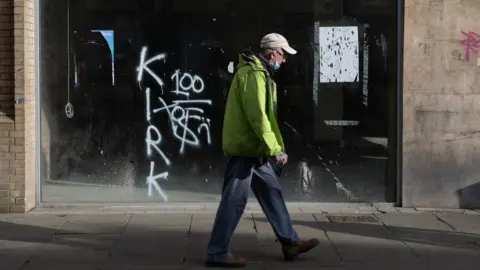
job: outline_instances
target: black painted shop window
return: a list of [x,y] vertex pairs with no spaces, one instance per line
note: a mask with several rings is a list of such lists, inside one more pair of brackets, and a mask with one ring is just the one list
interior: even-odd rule
[[270,32],[282,33],[298,51],[274,77],[278,85],[279,121],[291,161],[280,180],[288,201],[342,202],[347,201],[384,201],[388,156],[388,136],[395,102],[396,80],[396,1],[320,0],[300,1],[168,0],[164,1],[132,0],[127,1],[43,0],[41,4],[41,75],[40,82],[42,102],[42,200],[49,202],[202,202],[219,200],[225,162],[221,147],[221,133],[224,108],[233,69],[239,53],[248,48],[257,50],[262,36]]

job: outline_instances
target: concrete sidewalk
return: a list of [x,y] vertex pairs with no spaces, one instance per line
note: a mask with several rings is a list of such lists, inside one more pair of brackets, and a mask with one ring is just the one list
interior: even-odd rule
[[[384,206],[340,205],[334,204],[328,207],[305,204],[301,207],[289,206],[296,229],[303,238],[318,237],[322,243],[318,248],[302,256],[300,261],[291,263],[283,262],[279,246],[276,242],[271,228],[258,206],[249,206],[234,235],[231,246],[233,252],[246,257],[251,261],[246,269],[302,269],[357,270],[364,269],[381,270],[452,269],[471,270],[480,268],[480,212],[471,210],[465,211],[453,211],[406,209]],[[171,207],[121,207],[114,207],[40,209],[28,214],[0,214],[0,270],[128,270],[179,269],[202,269],[208,239],[215,213],[214,208],[200,207],[196,209],[185,206]]]

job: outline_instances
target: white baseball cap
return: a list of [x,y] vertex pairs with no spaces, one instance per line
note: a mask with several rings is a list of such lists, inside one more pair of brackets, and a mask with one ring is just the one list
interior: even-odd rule
[[277,33],[271,33],[266,35],[262,38],[260,43],[260,47],[264,49],[271,49],[280,48],[289,54],[293,55],[297,53],[297,51],[289,46],[288,42],[285,37]]

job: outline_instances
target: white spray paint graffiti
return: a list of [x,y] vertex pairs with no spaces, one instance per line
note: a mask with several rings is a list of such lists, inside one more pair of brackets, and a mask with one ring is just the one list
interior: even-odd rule
[[[173,128],[173,136],[180,141],[181,145],[179,150],[180,154],[184,154],[186,144],[193,147],[200,147],[200,140],[198,136],[203,130],[206,135],[207,143],[211,145],[210,126],[210,118],[203,118],[204,110],[196,106],[203,104],[212,105],[212,101],[207,99],[188,99],[191,94],[199,94],[203,92],[204,88],[204,81],[197,75],[192,75],[184,72],[182,76],[181,73],[178,69],[172,76],[171,78],[174,82],[175,88],[172,90],[173,94],[186,96],[187,100],[173,100],[169,106],[162,97],[157,98],[163,106],[157,109],[153,109],[153,113],[165,111],[169,117],[170,122]],[[189,127],[189,120],[195,120],[200,122],[197,128],[197,134]]]
[[[158,154],[163,160],[165,165],[170,166],[172,163],[165,153],[161,149],[162,136],[160,131],[156,126],[151,123],[152,115],[161,112],[166,112],[171,125],[173,135],[180,143],[179,153],[184,154],[186,145],[199,148],[201,145],[199,135],[204,134],[209,145],[212,142],[210,132],[210,119],[203,116],[205,111],[199,105],[212,105],[212,101],[207,99],[190,99],[193,95],[202,93],[206,87],[203,79],[199,76],[177,70],[170,76],[174,86],[171,92],[175,95],[186,99],[181,99],[173,100],[170,105],[161,97],[157,97],[161,107],[152,109],[151,90],[148,86],[145,91],[146,111],[146,119],[149,124],[146,131],[146,150],[148,158],[153,158],[154,152]],[[149,68],[149,65],[159,61],[166,61],[167,54],[163,53],[146,60],[148,47],[143,47],[140,54],[140,63],[137,69],[137,80],[140,86],[143,80],[144,71],[152,77],[160,88],[162,95],[165,84],[162,78]],[[153,191],[155,191],[162,197],[164,201],[168,201],[168,196],[162,189],[158,183],[158,180],[166,180],[169,175],[168,171],[163,172],[158,174],[154,174],[155,168],[155,161],[150,161],[150,173],[146,180],[148,185],[148,196],[153,196]],[[192,122],[198,122],[196,132],[188,126]]]
[[147,61],[145,61],[147,51],[147,47],[143,47],[141,53],[140,60],[140,64],[137,68],[137,80],[139,84],[141,83],[143,76],[144,71],[145,71],[153,77],[162,90],[163,92],[163,84],[164,86],[163,80],[154,73],[148,66],[150,64],[156,61],[163,60],[165,60],[167,55],[165,53],[159,54],[153,57]]
[[155,162],[151,160],[150,165],[150,172],[148,178],[147,176],[148,191],[148,195],[150,198],[153,194],[153,190],[151,189],[155,189],[165,201],[168,201],[168,197],[163,191],[157,181],[157,179],[162,179],[167,180],[168,174],[168,172],[164,172],[156,175],[154,175]]
[[179,152],[183,154],[185,150],[185,144],[195,147],[200,147],[200,140],[195,132],[188,127],[189,120],[192,119],[203,122],[197,127],[197,133],[200,133],[204,128],[207,138],[208,144],[211,144],[210,129],[210,119],[206,119],[196,114],[189,114],[192,112],[204,113],[203,109],[195,107],[185,107],[191,104],[207,104],[211,105],[211,100],[174,100],[171,105],[167,105],[163,98],[158,97],[163,106],[163,107],[153,110],[154,114],[161,111],[166,111],[173,128],[173,134],[175,138],[179,140],[181,144]]

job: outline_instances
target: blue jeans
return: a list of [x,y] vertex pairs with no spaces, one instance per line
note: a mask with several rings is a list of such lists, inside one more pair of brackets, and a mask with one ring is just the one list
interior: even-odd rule
[[231,256],[228,248],[231,237],[244,211],[248,199],[249,187],[251,187],[255,195],[274,231],[280,243],[288,245],[295,245],[300,242],[299,238],[292,225],[291,219],[285,204],[281,188],[274,170],[269,162],[262,162],[257,158],[231,157],[227,165],[222,192],[222,197],[217,212],[208,247],[207,261],[224,261]]

